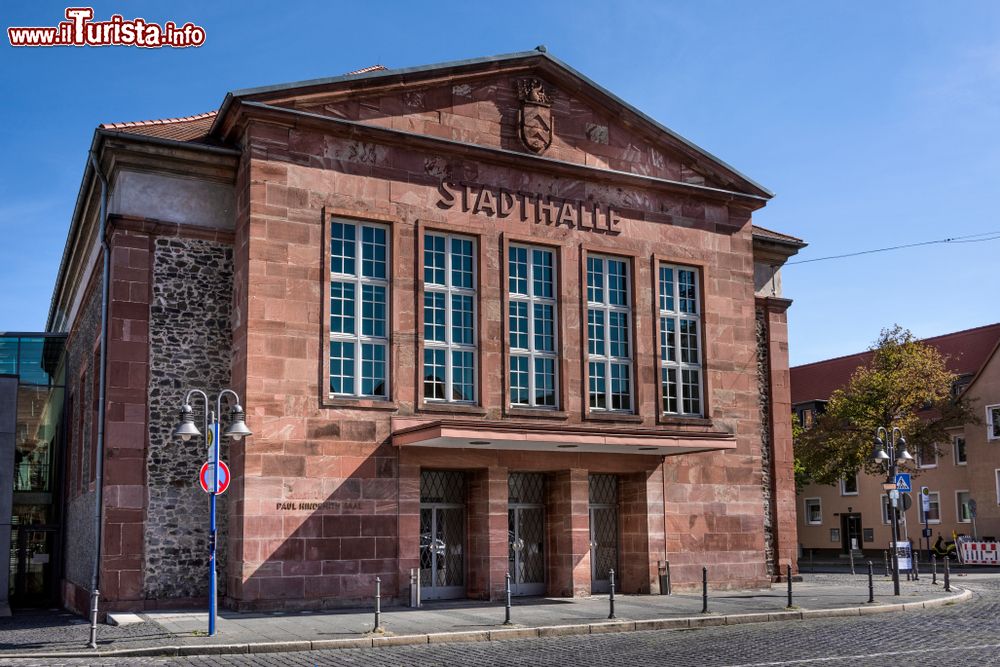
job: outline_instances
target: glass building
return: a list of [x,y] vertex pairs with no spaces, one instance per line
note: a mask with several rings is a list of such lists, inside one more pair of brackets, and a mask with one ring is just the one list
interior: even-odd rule
[[45,334],[0,334],[0,422],[0,458],[3,477],[0,481],[0,509],[5,525],[0,525],[0,546],[9,541],[1,553],[8,553],[8,560],[0,606],[48,606],[57,599],[59,560],[62,521],[59,465],[63,442],[64,356],[65,336]]

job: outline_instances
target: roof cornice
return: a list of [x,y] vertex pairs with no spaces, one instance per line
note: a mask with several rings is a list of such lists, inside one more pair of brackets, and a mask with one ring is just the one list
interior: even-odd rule
[[468,154],[483,161],[523,168],[527,163],[536,169],[548,173],[610,181],[646,188],[652,187],[687,196],[697,196],[736,205],[753,210],[763,207],[767,201],[766,197],[735,191],[576,163],[495,147],[471,144],[449,139],[378,126],[305,111],[250,101],[237,101],[233,112],[239,119],[234,128],[252,118],[264,119],[285,124],[321,127],[326,132],[354,138],[365,138],[385,144],[422,147],[429,150]]
[[235,174],[236,162],[241,154],[239,150],[202,144],[197,144],[150,136],[98,128],[93,136],[73,211],[50,302],[45,331],[51,331],[56,325],[57,308],[63,297],[68,275],[73,270],[82,237],[88,207],[96,192],[96,176],[88,155],[93,152],[113,187],[115,172],[124,166],[153,169],[155,164],[159,166],[158,171],[189,176],[194,173],[202,177],[227,180],[225,173],[228,169],[232,175],[227,179],[231,182]]
[[624,124],[648,135],[655,141],[665,142],[720,180],[734,182],[748,194],[752,194],[765,200],[775,196],[772,192],[711,153],[684,138],[576,70],[540,47],[536,50],[399,69],[388,69],[228,92],[209,131],[209,136],[226,137],[233,122],[231,116],[236,101],[264,101],[282,97],[281,93],[310,94],[324,88],[331,92],[339,87],[352,94],[360,91],[371,92],[385,87],[422,84],[430,79],[459,74],[480,75],[492,72],[535,68],[548,75],[569,84],[568,88],[604,108]]

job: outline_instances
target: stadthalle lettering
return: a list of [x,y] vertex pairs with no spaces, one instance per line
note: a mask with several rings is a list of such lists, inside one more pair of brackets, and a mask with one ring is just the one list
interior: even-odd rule
[[596,202],[565,199],[544,195],[516,191],[474,183],[441,181],[439,188],[439,207],[449,210],[459,204],[462,211],[489,217],[502,218],[512,217],[523,222],[567,227],[588,231],[616,235],[620,233],[620,215],[610,206]]

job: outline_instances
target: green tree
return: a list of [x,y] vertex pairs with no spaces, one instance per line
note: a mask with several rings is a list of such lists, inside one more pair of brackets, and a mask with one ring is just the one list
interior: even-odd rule
[[946,368],[946,359],[934,348],[919,341],[908,331],[898,325],[882,332],[871,350],[873,354],[868,364],[857,369],[846,387],[836,390],[829,399],[824,413],[815,418],[813,428],[798,431],[795,441],[795,456],[804,469],[804,475],[816,483],[832,484],[861,470],[871,474],[884,474],[884,467],[870,460],[875,434],[879,426],[901,428],[911,454],[922,451],[929,455],[938,450],[938,444],[950,440],[947,428],[977,421],[967,402],[952,395],[957,376]]

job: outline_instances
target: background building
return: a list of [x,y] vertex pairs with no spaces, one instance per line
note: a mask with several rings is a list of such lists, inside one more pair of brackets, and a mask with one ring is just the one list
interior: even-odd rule
[[[950,541],[953,533],[973,535],[973,521],[968,502],[974,499],[977,512],[975,529],[980,537],[1000,537],[1000,433],[1000,354],[996,351],[1000,340],[1000,323],[926,339],[922,341],[938,350],[946,359],[946,367],[958,376],[954,393],[966,396],[983,423],[952,429],[950,442],[939,443],[937,456],[932,452],[910,451],[916,457],[913,487],[927,486],[932,494],[927,526],[933,530],[932,545],[939,533]],[[836,486],[809,484],[798,495],[798,536],[803,549],[829,553],[847,553],[853,538],[861,548],[882,552],[892,540],[887,500],[881,487],[885,477],[860,473],[854,478],[843,480]],[[807,428],[834,390],[846,386],[855,370],[867,363],[872,353],[867,352],[791,368],[793,411]],[[924,517],[915,493],[911,510],[901,514],[901,537],[925,544],[921,539]]]
[[[104,524],[101,557],[102,594],[112,610],[191,605],[205,596],[207,500],[195,481],[205,451],[169,437],[186,389],[233,386],[242,396],[254,437],[223,449],[235,478],[226,496],[220,560],[225,604],[244,609],[329,607],[371,598],[377,575],[388,598],[406,598],[411,570],[420,570],[424,598],[499,596],[509,570],[517,594],[582,595],[606,589],[612,567],[621,591],[657,592],[660,568],[669,560],[675,586],[695,586],[708,564],[713,586],[764,585],[795,553],[786,309],[778,269],[804,242],[750,224],[771,193],[540,50],[396,71],[376,66],[350,75],[229,93],[218,111],[186,118],[104,125],[97,129],[53,298],[49,329],[71,332],[66,381],[75,406],[91,385],[101,320],[101,177],[107,178],[107,233],[110,255],[106,431],[103,453]],[[94,540],[87,530],[94,503],[83,457],[69,459],[69,478],[81,480],[68,503],[64,599],[71,608],[86,609]],[[73,445],[93,452],[85,415],[70,418]]]
[[10,606],[51,606],[58,598],[62,562],[63,470],[64,336],[34,333],[22,334],[2,333],[0,337],[0,472],[0,556],[7,560],[0,564],[0,615],[9,614]]

